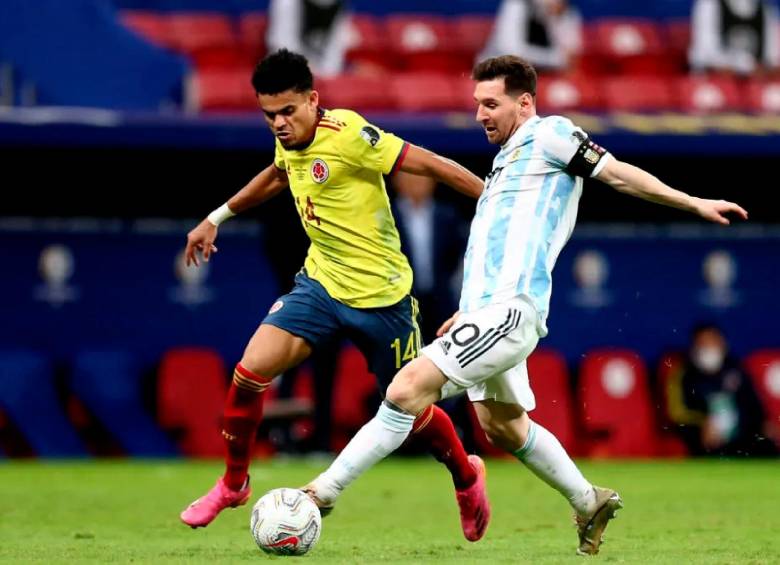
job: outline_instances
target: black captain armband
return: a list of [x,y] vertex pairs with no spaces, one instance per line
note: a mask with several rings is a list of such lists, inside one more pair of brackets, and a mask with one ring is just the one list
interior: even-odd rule
[[582,140],[574,156],[566,167],[567,172],[575,176],[590,177],[598,164],[607,152],[604,148],[595,143],[588,137],[581,134],[576,137]]

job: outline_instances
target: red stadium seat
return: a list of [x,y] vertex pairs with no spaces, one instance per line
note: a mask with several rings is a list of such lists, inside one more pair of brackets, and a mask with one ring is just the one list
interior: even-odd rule
[[217,13],[173,13],[168,17],[179,48],[186,53],[196,52],[200,49],[234,47],[237,39],[231,21],[228,16]]
[[213,69],[205,69],[196,73],[190,95],[191,100],[190,105],[196,109],[210,111],[245,111],[257,109],[257,100],[251,84],[251,69],[246,68],[241,70],[229,69],[225,70]]
[[603,349],[592,351],[586,355],[581,366],[578,390],[578,402],[581,410],[584,431],[591,436],[587,439],[587,454],[596,457],[631,457],[652,456],[658,454],[657,437],[652,403],[648,386],[646,369],[642,360],[635,352],[624,350]]
[[250,12],[242,15],[239,20],[238,25],[238,40],[247,57],[256,62],[263,56],[266,50],[266,41],[267,19],[266,14],[262,12]]
[[[774,427],[780,432],[780,349],[768,349],[755,352],[747,357],[744,364],[752,380],[758,396],[762,403],[768,420],[774,423]],[[780,434],[773,439],[780,449]]]
[[[247,48],[240,42],[229,17],[218,13],[196,12],[185,12],[166,14],[134,10],[121,11],[122,22],[128,27],[157,45],[168,48],[187,55],[198,68],[215,67],[231,67],[253,62],[258,52]],[[253,22],[250,15],[249,22]]]
[[476,114],[477,106],[474,100],[474,95],[475,83],[469,78],[465,76],[452,78],[455,99],[457,106],[460,111]]
[[120,12],[120,19],[125,26],[157,46],[175,50],[178,46],[175,34],[167,15],[154,12],[135,10],[124,10]]
[[661,78],[640,77],[624,77],[609,79],[604,82],[604,92],[607,108],[612,111],[660,111],[677,109],[678,106],[674,91],[668,81]]
[[769,113],[775,114],[780,113],[780,80],[775,79],[773,80],[755,80],[750,82],[747,88],[747,100],[750,111]]
[[415,112],[431,112],[456,110],[462,107],[462,101],[458,101],[456,81],[446,75],[427,73],[402,73],[391,78],[390,89],[395,98],[399,110]]
[[198,457],[217,457],[223,455],[223,444],[220,434],[221,419],[226,392],[226,372],[221,356],[212,350],[199,348],[180,348],[170,350],[164,355],[158,372],[157,393],[158,418],[163,427],[174,433],[183,454]]
[[582,110],[598,110],[603,109],[603,103],[601,99],[599,88],[593,78],[573,76],[540,76],[537,87],[537,105],[543,113],[550,113],[575,109]]
[[625,74],[641,74],[652,75],[673,73],[679,71],[668,54],[659,25],[652,20],[608,18],[586,25],[585,40],[585,56],[581,60],[587,72],[609,72]]
[[172,13],[169,17],[171,27],[176,41],[177,50],[188,55],[195,63],[198,68],[212,67],[223,68],[247,63],[247,55],[243,52],[236,33],[229,17],[223,14],[202,12],[194,13]]
[[667,47],[668,56],[672,58],[679,69],[686,69],[688,65],[688,55],[691,39],[691,23],[687,20],[672,20],[664,23],[664,32],[663,36]]
[[678,79],[676,83],[677,94],[681,104],[681,109],[687,112],[703,113],[724,112],[736,112],[744,109],[743,99],[738,85],[734,79],[727,77],[714,77],[692,76]]
[[409,71],[435,71],[446,72],[470,68],[472,62],[463,60],[458,55],[449,22],[444,18],[433,16],[403,15],[389,16],[386,21],[386,27],[390,43],[390,47],[397,57],[401,69]]
[[528,358],[528,369],[530,382],[536,398],[537,406],[531,415],[533,419],[554,434],[569,453],[576,453],[576,443],[573,405],[568,372],[564,358],[558,353],[552,350],[538,349]]
[[389,75],[368,76],[342,75],[334,78],[322,78],[318,77],[315,81],[315,88],[320,92],[320,104],[325,108],[333,109],[340,108],[346,108],[361,112],[392,109],[395,107],[395,100],[390,91],[390,79]]
[[332,397],[332,447],[337,450],[342,449],[358,429],[370,419],[377,407],[372,401],[378,397],[377,385],[375,377],[368,371],[367,362],[358,349],[353,346],[348,346],[342,349],[337,366]]
[[450,23],[450,26],[455,48],[463,59],[464,65],[469,65],[473,64],[477,56],[484,48],[491,34],[494,24],[494,17],[490,16],[472,15],[465,15],[454,18]]
[[346,57],[349,62],[359,66],[368,66],[380,69],[395,69],[398,63],[394,54],[390,49],[386,31],[382,22],[375,17],[364,15],[352,15],[350,19],[350,34],[349,47]]

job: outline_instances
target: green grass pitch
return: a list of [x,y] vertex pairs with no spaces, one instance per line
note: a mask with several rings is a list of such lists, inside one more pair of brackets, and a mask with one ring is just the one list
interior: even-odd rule
[[[250,505],[226,511],[207,529],[192,530],[178,522],[178,513],[187,503],[211,486],[221,470],[221,464],[179,461],[7,462],[0,463],[0,561],[23,563],[89,562],[94,563],[232,563],[304,559],[308,563],[580,563],[583,558],[575,556],[576,538],[568,507],[562,498],[513,460],[488,461],[488,484],[493,506],[493,519],[485,539],[472,545],[462,538],[453,494],[445,470],[432,460],[393,459],[370,471],[343,496],[333,514],[325,520],[321,540],[310,554],[301,558],[269,557],[257,551],[248,530]],[[627,505],[608,529],[598,560],[611,563],[780,563],[780,461],[604,462],[582,462],[582,469],[593,482],[618,489]],[[271,488],[301,485],[325,467],[324,461],[256,461],[252,468],[254,500]]]

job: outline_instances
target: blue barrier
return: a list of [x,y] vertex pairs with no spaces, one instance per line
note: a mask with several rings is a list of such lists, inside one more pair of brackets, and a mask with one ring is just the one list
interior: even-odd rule
[[131,354],[123,351],[86,351],[78,354],[75,359],[71,386],[74,393],[100,422],[118,441],[129,456],[162,457],[176,455],[176,449],[144,409],[141,385],[141,374],[137,363]]
[[19,430],[36,455],[47,457],[62,457],[85,456],[87,452],[63,410],[56,393],[53,368],[49,358],[42,354],[23,350],[9,351],[0,351],[0,406]]
[[[177,269],[174,260],[183,247],[186,232],[195,222],[134,222],[74,220],[54,221],[0,221],[0,236],[4,240],[6,261],[15,267],[0,278],[0,294],[17,297],[4,306],[7,323],[0,326],[0,342],[8,347],[35,348],[63,359],[84,348],[128,350],[144,368],[157,363],[165,350],[184,344],[213,347],[230,365],[238,359],[247,341],[279,293],[262,250],[262,232],[253,222],[235,219],[221,227],[219,252],[203,271]],[[677,226],[578,226],[560,257],[554,273],[549,335],[541,344],[561,351],[574,368],[582,354],[590,349],[609,345],[637,350],[650,363],[665,351],[686,346],[690,327],[702,320],[713,320],[723,325],[738,356],[759,348],[780,346],[774,320],[780,319],[780,302],[776,298],[780,275],[775,269],[780,227],[745,224],[725,228],[701,224]],[[39,272],[42,251],[55,254]]]

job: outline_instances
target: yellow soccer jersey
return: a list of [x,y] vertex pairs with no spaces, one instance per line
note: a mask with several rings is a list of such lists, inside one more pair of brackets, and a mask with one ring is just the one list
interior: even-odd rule
[[370,124],[360,115],[352,111],[340,109],[322,112],[313,141],[306,147],[286,151],[277,139],[274,163],[278,168],[286,170],[295,202],[305,230],[311,242],[305,262],[306,271],[310,277],[320,282],[334,299],[356,308],[384,307],[397,303],[411,291],[412,271],[407,259],[400,250],[400,238],[392,215],[383,177],[400,164],[408,146],[403,140]]

